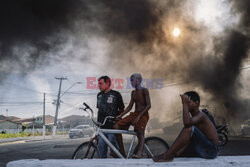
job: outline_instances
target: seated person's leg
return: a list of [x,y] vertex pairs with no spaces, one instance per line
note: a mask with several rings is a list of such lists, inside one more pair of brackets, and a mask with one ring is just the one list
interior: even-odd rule
[[[116,136],[116,140],[119,146],[119,150],[121,154],[125,157],[126,157],[123,143],[122,135],[120,134],[119,134],[114,135]],[[116,123],[113,128],[116,129],[121,130],[121,127]]]
[[[193,126],[193,132],[191,136],[191,144],[193,148],[194,151],[195,149],[196,157],[206,158],[208,159],[212,159],[214,158],[218,155],[219,151],[218,146],[210,140],[206,138],[206,137],[197,127]],[[184,154],[186,151],[185,149]]]
[[142,158],[142,155],[144,143],[144,130],[140,129],[138,129],[136,130],[138,141],[138,146],[136,154],[133,155],[133,158]]
[[104,141],[99,135],[98,137],[98,147],[100,154],[100,158],[107,158],[107,145]]
[[179,151],[188,146],[190,142],[191,138],[192,127],[186,128],[184,127],[172,145],[169,150],[165,153],[157,157],[155,157],[152,159],[156,162],[172,161],[173,159]]
[[[131,123],[132,117],[133,115],[130,114],[130,115],[117,122],[114,126],[114,129],[123,130],[128,130],[129,127]],[[125,151],[123,143],[122,135],[121,134],[117,134],[116,136],[119,147],[119,150],[121,154],[125,157],[126,157]]]
[[144,139],[145,141],[144,136],[145,130],[149,117],[148,115],[143,115],[136,125],[135,128],[135,132],[137,133],[138,143],[138,149],[136,155],[132,156],[135,158],[140,158],[142,157],[142,153],[144,144]]

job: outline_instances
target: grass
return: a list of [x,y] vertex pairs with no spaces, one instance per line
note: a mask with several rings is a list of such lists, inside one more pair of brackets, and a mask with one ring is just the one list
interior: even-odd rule
[[[0,134],[0,139],[9,138],[25,137],[33,136],[33,134],[33,133],[23,132],[18,134],[16,133],[12,133]],[[57,132],[57,136],[58,135],[68,134],[68,132]],[[34,136],[41,136],[44,134],[37,132],[35,133],[34,134]],[[46,135],[52,135],[52,133],[48,132],[46,132]]]
[[10,133],[4,134],[0,134],[0,139],[7,138],[11,138],[22,137],[26,137],[30,136],[30,134],[26,132],[23,132],[18,134],[16,133]]

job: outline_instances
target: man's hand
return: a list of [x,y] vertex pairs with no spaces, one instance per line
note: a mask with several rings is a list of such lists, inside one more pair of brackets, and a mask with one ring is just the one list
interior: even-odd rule
[[190,97],[186,96],[188,95],[182,94],[184,95],[180,95],[180,96],[182,100],[182,104],[184,105],[185,104],[189,104],[190,100]]
[[140,116],[138,116],[132,121],[132,125],[135,126],[138,122],[140,120]]
[[115,117],[117,118],[114,120],[118,121],[122,119],[122,117],[123,116],[119,115]]

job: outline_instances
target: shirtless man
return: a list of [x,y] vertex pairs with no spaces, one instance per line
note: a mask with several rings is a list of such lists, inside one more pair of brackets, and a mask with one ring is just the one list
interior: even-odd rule
[[[117,122],[114,126],[115,130],[116,129],[128,130],[129,126],[132,125],[134,126],[134,130],[137,134],[138,142],[138,148],[137,153],[133,155],[133,158],[141,158],[142,156],[142,152],[144,144],[144,136],[145,128],[149,118],[148,110],[151,108],[151,105],[149,93],[148,89],[146,88],[141,87],[141,84],[142,78],[141,74],[135,73],[136,74],[132,74],[130,78],[132,87],[136,88],[131,93],[131,99],[128,107],[120,114],[115,118],[120,119],[132,109],[134,102],[135,104],[135,112],[131,112],[128,116]],[[121,134],[117,134],[117,140],[119,145],[120,151],[123,156],[126,157],[124,149],[124,147]]]
[[172,161],[175,156],[190,157],[200,157],[204,158],[211,159],[215,158],[219,153],[218,144],[218,137],[217,132],[214,126],[210,120],[203,112],[199,111],[200,99],[199,95],[195,91],[191,91],[180,95],[182,100],[183,108],[183,119],[184,127],[177,138],[173,144],[167,152],[157,157],[152,158],[156,162],[163,162]]

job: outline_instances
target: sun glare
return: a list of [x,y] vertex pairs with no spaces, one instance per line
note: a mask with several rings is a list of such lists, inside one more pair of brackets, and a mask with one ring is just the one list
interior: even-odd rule
[[176,27],[175,29],[174,27],[173,33],[174,37],[178,37],[181,33],[180,29]]

